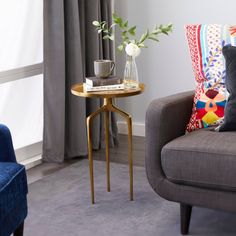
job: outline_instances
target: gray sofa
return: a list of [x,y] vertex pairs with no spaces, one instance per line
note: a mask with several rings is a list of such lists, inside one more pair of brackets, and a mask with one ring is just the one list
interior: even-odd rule
[[185,134],[185,129],[191,115],[194,93],[192,91],[154,100],[149,106],[146,115],[146,150],[145,152],[147,177],[152,188],[162,197],[168,200],[180,203],[181,221],[181,234],[187,234],[189,228],[192,206],[196,206],[236,212],[236,136],[236,132],[216,132],[210,129],[204,129]]

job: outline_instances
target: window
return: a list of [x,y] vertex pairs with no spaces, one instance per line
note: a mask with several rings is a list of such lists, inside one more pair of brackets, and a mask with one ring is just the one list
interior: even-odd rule
[[0,1],[0,33],[1,31],[0,43],[0,123],[6,124],[10,128],[18,161],[23,162],[28,158],[34,157],[41,154],[43,123],[43,79],[42,72],[43,50],[43,0],[10,0],[6,1]]

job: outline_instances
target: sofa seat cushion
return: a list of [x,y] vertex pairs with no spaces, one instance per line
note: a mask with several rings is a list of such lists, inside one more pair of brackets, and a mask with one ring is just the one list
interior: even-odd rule
[[[21,165],[16,163],[0,162],[0,226],[3,221],[4,223],[7,216],[8,218],[10,214],[14,213],[20,202],[23,204],[25,201],[28,190],[27,185],[25,168]],[[25,218],[25,211],[24,213],[23,212]]]
[[232,191],[236,191],[236,132],[217,132],[203,129],[192,132],[178,138],[168,143],[163,147],[161,156],[162,168],[167,178],[171,181],[177,183],[194,186],[205,187],[215,189],[219,189]]

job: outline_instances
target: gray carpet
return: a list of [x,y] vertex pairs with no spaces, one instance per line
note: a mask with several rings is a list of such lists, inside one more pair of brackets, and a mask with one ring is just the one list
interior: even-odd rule
[[[179,230],[179,205],[175,203],[169,202],[157,196],[152,190],[147,182],[144,168],[140,167],[134,167],[134,192],[135,201],[129,201],[129,187],[128,166],[111,163],[111,193],[106,192],[106,184],[105,163],[101,161],[95,161],[95,196],[96,204],[91,206],[90,199],[90,194],[88,164],[87,160],[83,160],[59,171],[54,174],[29,185],[29,194],[28,198],[29,208],[29,213],[26,221],[25,230],[25,236],[123,236],[169,236],[180,235]],[[198,208],[194,208],[193,211],[190,231],[190,235],[220,236],[225,235],[236,235],[236,215],[233,214]]]

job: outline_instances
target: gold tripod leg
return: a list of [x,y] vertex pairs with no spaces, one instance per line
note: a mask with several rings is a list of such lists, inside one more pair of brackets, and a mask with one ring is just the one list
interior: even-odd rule
[[90,175],[91,197],[91,201],[93,205],[95,203],[94,198],[94,180],[93,167],[92,146],[92,138],[91,129],[92,121],[95,117],[96,116],[102,112],[105,112],[105,131],[106,151],[106,161],[107,183],[107,190],[109,193],[110,189],[110,170],[109,149],[109,111],[116,112],[118,113],[126,119],[128,127],[128,140],[129,150],[128,157],[129,163],[130,185],[130,200],[133,200],[133,167],[132,146],[132,120],[131,116],[127,113],[114,106],[111,98],[104,98],[104,105],[99,109],[98,110],[87,117],[87,125],[88,147],[88,153],[89,163]]
[[111,111],[119,113],[122,116],[126,119],[128,127],[128,142],[129,150],[128,154],[129,166],[130,184],[130,200],[133,201],[133,165],[132,148],[132,120],[131,116],[127,113],[121,110],[112,104],[109,108]]
[[129,161],[129,165],[130,181],[130,200],[133,201],[133,163],[132,146],[132,120],[130,116],[129,117],[127,120],[128,130],[128,136],[129,152],[129,157],[128,155]]
[[110,192],[110,166],[109,149],[109,111],[107,111],[109,110],[105,111],[105,137],[106,145],[105,143],[106,147],[106,165],[107,181],[107,191]]
[[93,113],[89,116],[87,118],[87,130],[88,148],[88,155],[89,163],[90,175],[90,179],[91,197],[91,201],[93,205],[95,203],[94,196],[94,180],[93,165],[92,148],[92,136],[91,129],[92,121],[95,117],[95,116],[99,114],[105,110],[105,108],[104,106],[102,107]]

